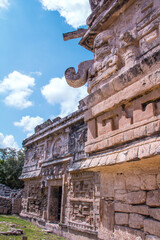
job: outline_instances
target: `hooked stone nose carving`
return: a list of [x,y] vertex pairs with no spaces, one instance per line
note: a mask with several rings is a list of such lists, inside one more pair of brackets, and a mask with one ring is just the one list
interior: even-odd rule
[[83,62],[78,65],[78,70],[76,74],[75,69],[76,68],[72,67],[68,68],[65,72],[65,77],[67,82],[69,86],[76,88],[83,86],[87,81],[88,77],[88,71],[93,64],[94,62],[94,60],[88,60]]

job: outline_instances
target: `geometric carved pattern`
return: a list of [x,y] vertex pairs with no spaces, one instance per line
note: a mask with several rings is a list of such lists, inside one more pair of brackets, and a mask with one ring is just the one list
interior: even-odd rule
[[71,177],[69,185],[69,206],[70,210],[69,215],[69,225],[73,227],[78,228],[90,230],[94,230],[97,229],[98,225],[98,218],[99,202],[98,198],[99,194],[99,177],[97,173],[89,172],[82,172],[80,173],[72,174]]

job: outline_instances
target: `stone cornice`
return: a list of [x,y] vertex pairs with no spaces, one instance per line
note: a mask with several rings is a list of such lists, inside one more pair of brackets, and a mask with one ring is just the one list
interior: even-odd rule
[[90,51],[93,51],[93,48],[94,40],[98,33],[99,33],[104,30],[117,18],[118,18],[119,14],[129,7],[135,0],[111,0],[102,4],[100,1],[100,3],[91,14],[88,18],[87,21],[88,26],[89,24],[89,28],[88,30],[80,41],[79,44],[84,47]]
[[59,131],[63,131],[61,130],[68,127],[72,124],[77,122],[81,120],[83,120],[84,116],[84,112],[86,109],[86,107],[84,107],[80,109],[54,123],[50,125],[45,128],[34,134],[30,137],[24,140],[23,142],[23,146],[25,147],[29,145],[46,137],[51,134],[55,133]]

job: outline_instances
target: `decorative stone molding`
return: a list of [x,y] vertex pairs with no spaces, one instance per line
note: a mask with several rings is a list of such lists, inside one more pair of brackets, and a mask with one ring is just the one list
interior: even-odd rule
[[65,72],[65,76],[66,80],[69,85],[70,86],[76,88],[83,86],[87,81],[88,77],[88,72],[89,68],[93,65],[93,60],[89,60],[84,62],[83,62],[79,64],[78,68],[78,72],[76,74],[75,70],[76,69],[72,67],[67,69]]

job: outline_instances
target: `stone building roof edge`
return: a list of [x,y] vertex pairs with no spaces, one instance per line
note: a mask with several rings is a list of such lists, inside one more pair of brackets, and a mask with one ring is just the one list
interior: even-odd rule
[[99,153],[95,155],[89,157],[80,164],[81,163],[75,163],[69,168],[69,172],[80,170],[93,171],[98,168],[104,167],[117,166],[117,165],[136,161],[139,161],[143,159],[148,159],[152,157],[155,157],[160,155],[160,137],[154,136],[156,137],[150,138],[145,140],[143,139],[134,143],[128,144],[128,146],[125,144],[122,149],[122,146],[117,149],[111,150],[107,152]]
[[36,178],[40,176],[41,169],[37,170],[35,172],[35,170],[31,172],[32,171],[28,172],[22,173],[20,177],[18,178],[22,180],[23,180],[27,179],[25,180],[32,178]]
[[[84,118],[84,111],[88,110],[87,109],[85,105],[84,107],[83,107],[72,113],[63,118],[62,117],[59,121],[55,122],[52,124],[41,130],[36,133],[35,133],[31,136],[25,139],[24,139],[22,143],[23,147],[25,147],[31,144],[36,141],[46,137],[47,136],[56,132],[71,125],[72,124],[79,121]],[[70,120],[74,119],[73,120],[73,121]],[[52,131],[50,130],[53,129]]]

